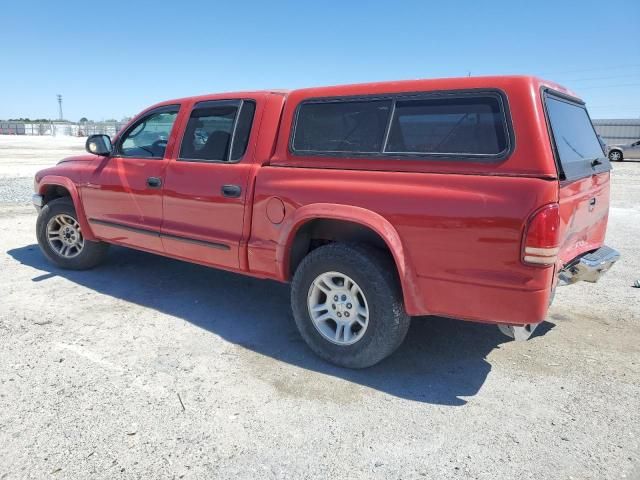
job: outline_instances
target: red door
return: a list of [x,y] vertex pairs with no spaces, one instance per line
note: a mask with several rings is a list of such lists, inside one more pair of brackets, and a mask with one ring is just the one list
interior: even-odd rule
[[125,131],[115,143],[114,152],[110,157],[104,157],[95,162],[95,168],[89,177],[88,183],[81,187],[82,202],[89,222],[96,236],[107,241],[152,251],[162,252],[162,243],[159,236],[162,219],[162,188],[168,158],[173,146],[172,130],[179,108],[178,104],[155,109],[144,114]]
[[200,102],[194,105],[185,128],[180,148],[176,150],[175,158],[168,163],[165,175],[163,202],[162,240],[166,253],[184,259],[229,269],[238,269],[240,244],[243,238],[244,212],[249,189],[248,182],[252,165],[253,150],[250,145],[253,119],[256,105],[255,101],[238,99]]

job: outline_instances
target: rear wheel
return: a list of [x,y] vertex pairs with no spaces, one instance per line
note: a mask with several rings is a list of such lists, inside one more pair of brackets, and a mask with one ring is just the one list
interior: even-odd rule
[[610,161],[623,161],[623,155],[622,151],[618,150],[611,150],[608,155]]
[[383,252],[369,246],[335,243],[320,247],[305,257],[297,269],[292,283],[291,298],[294,317],[298,328],[303,338],[313,351],[322,358],[337,365],[352,368],[362,368],[374,365],[395,351],[405,338],[411,320],[405,312],[393,262]]
[[40,212],[36,226],[36,232],[39,245],[45,256],[53,263],[62,268],[79,270],[92,268],[101,262],[105,256],[109,245],[102,242],[93,242],[85,239],[82,232],[73,203],[70,198],[64,197],[53,200],[44,206]]

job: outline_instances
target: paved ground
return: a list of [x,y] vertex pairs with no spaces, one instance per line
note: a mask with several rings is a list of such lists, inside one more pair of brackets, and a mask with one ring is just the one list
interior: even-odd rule
[[352,371],[331,367],[314,357],[299,338],[288,308],[288,286],[248,278],[115,247],[104,266],[89,272],[60,271],[45,262],[34,241],[35,212],[27,204],[31,191],[31,175],[41,151],[19,147],[20,156],[7,155],[6,138],[0,137],[0,446],[0,478],[274,478],[593,479],[640,478],[640,290],[631,287],[640,274],[640,162],[614,165],[612,211],[607,242],[621,250],[624,260],[597,285],[581,284],[559,289],[549,317],[529,343],[510,343],[493,327],[436,318],[414,319],[407,342],[388,360],[370,370]]

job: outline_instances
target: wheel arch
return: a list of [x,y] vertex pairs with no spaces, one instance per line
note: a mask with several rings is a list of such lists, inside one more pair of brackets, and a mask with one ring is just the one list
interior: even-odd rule
[[395,265],[402,292],[406,310],[410,315],[425,311],[415,286],[417,285],[415,274],[400,236],[394,226],[385,218],[379,214],[370,210],[359,207],[339,204],[320,203],[307,205],[298,209],[283,225],[276,252],[276,260],[279,277],[286,281],[291,279],[294,269],[310,250],[304,248],[300,252],[300,235],[304,235],[310,227],[318,222],[343,222],[355,226],[350,231],[363,236],[371,243],[379,242],[391,255]]
[[[45,176],[38,182],[38,193],[43,196],[43,206],[54,199],[69,196],[73,203],[82,230],[83,236],[88,240],[93,241],[97,240],[87,220],[80,198],[77,188],[74,182],[68,178],[57,176]],[[65,191],[68,195],[63,194]]]

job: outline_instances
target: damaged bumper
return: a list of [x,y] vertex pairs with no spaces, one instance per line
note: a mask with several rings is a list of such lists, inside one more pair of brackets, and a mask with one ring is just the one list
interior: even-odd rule
[[607,246],[604,246],[594,251],[584,254],[576,258],[564,266],[558,273],[558,286],[569,285],[581,281],[585,281],[593,283],[597,282],[602,275],[613,266],[613,265],[620,257],[619,252],[614,249]]

